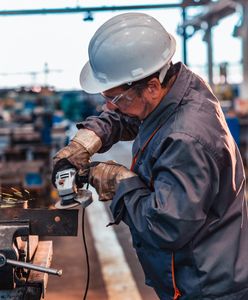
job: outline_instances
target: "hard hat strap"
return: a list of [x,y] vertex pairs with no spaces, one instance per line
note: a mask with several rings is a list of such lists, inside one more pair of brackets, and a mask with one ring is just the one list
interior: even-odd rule
[[167,72],[170,67],[170,63],[171,63],[170,61],[166,64],[160,69],[159,78],[160,83],[162,83],[165,77]]

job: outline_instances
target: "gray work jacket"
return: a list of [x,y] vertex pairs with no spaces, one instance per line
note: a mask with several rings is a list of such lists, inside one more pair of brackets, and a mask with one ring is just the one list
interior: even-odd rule
[[138,176],[124,180],[120,184],[111,205],[111,209],[116,223],[122,220],[129,226],[133,240],[133,244],[145,274],[146,284],[153,287],[161,299],[204,300],[210,299],[227,300],[248,299],[248,268],[246,264],[248,257],[248,228],[244,197],[245,183],[245,175],[239,151],[228,129],[225,119],[218,101],[204,81],[179,62],[179,72],[173,87],[152,113],[140,124],[135,120],[116,113],[104,113],[99,117],[91,117],[77,127],[86,127],[93,130],[101,137],[104,146],[100,152],[106,151],[111,145],[119,140],[135,139],[133,147],[134,165],[133,170]]

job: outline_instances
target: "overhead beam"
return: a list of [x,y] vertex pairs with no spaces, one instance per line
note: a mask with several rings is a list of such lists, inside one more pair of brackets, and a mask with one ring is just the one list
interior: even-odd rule
[[[208,80],[210,85],[213,86],[213,56],[212,33],[212,27],[217,25],[220,19],[224,18],[229,15],[234,13],[238,4],[231,0],[221,0],[217,2],[207,5],[203,13],[193,17],[189,20],[183,20],[182,24],[178,26],[177,32],[185,38],[183,39],[187,39],[191,37],[199,30],[205,30],[204,40],[207,44],[208,68]],[[187,30],[189,26],[194,29],[189,34]]]
[[241,92],[240,96],[245,99],[248,99],[248,30],[247,26],[248,18],[248,5],[247,1],[239,1],[242,3],[243,9],[243,19],[242,24],[238,30],[238,35],[242,40],[242,62],[243,76],[243,80],[241,86]]
[[43,9],[21,10],[8,10],[0,11],[0,15],[3,16],[7,16],[28,15],[53,14],[70,14],[74,13],[93,12],[113,11],[132,10],[154,9],[160,9],[177,8],[181,6],[181,4],[175,4],[171,3],[173,4],[168,4],[146,5],[139,5],[133,6],[135,5],[127,6],[113,6],[91,7],[85,7],[65,8],[61,8]]
[[178,33],[183,32],[183,29],[188,28],[186,27],[192,26],[194,29],[193,35],[197,30],[203,29],[202,24],[207,23],[211,20],[211,26],[217,25],[220,19],[224,18],[232,14],[236,11],[237,3],[231,0],[221,0],[218,2],[209,4],[203,13],[196,16],[195,16],[189,20],[187,20],[180,25],[178,27]]
[[194,6],[204,5],[208,4],[213,0],[182,0],[182,5],[183,7]]
[[[0,11],[0,16],[9,16],[28,15],[32,15],[55,14],[70,14],[74,13],[95,12],[111,11],[138,10],[163,9],[168,9],[179,8],[184,6],[186,5],[181,2],[177,3],[159,4],[144,5],[140,5],[118,6],[112,6],[90,7],[85,7],[59,8],[43,9],[21,10],[4,10]],[[189,4],[185,6],[190,6],[201,5],[201,3],[197,2],[192,2]]]

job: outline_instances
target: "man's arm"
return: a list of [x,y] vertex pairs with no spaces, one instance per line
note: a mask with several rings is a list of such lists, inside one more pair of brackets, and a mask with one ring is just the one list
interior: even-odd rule
[[119,141],[131,140],[135,138],[137,134],[140,122],[137,119],[131,118],[120,113],[108,111],[103,113],[97,117],[95,116],[89,117],[81,123],[77,124],[78,131],[69,144],[56,153],[53,159],[54,161],[54,166],[52,174],[52,179],[54,184],[57,172],[66,168],[73,167],[77,169],[84,169],[85,164],[89,163],[91,156],[98,151],[99,153],[107,151],[115,143]]
[[166,140],[166,148],[163,153],[159,153],[156,161],[153,167],[152,172],[154,183],[154,190],[152,190],[137,176],[126,179],[120,182],[115,196],[111,205],[111,209],[115,220],[122,220],[135,230],[137,236],[145,242],[157,247],[164,247],[175,250],[183,246],[192,239],[196,233],[206,221],[207,214],[218,192],[219,182],[219,169],[215,160],[209,151],[204,148],[203,145],[193,138],[182,133],[178,133]]
[[140,123],[138,119],[127,116],[119,112],[111,111],[107,111],[102,113],[98,116],[93,116],[86,118],[86,120],[82,122],[77,124],[78,129],[86,128],[93,131],[100,138],[102,143],[102,147],[97,152],[104,152],[111,148],[111,146],[119,141],[126,141],[133,140],[136,136],[138,132]]

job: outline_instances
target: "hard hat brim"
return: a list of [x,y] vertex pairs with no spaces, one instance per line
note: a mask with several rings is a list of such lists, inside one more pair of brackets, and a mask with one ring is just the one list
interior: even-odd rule
[[102,92],[110,89],[117,86],[118,84],[115,82],[107,82],[109,83],[102,82],[94,76],[94,74],[89,62],[89,60],[84,66],[80,74],[80,84],[83,90],[88,93],[93,94],[101,93]]
[[[80,84],[83,90],[88,93],[91,94],[95,94],[100,93],[115,87],[119,86],[128,82],[132,82],[131,77],[126,80],[115,81],[111,81],[107,82],[101,81],[97,78],[96,78],[92,69],[89,60],[84,66],[81,71],[80,76]],[[151,69],[150,72],[147,72],[145,77],[150,75],[161,69],[164,65],[170,62],[173,55],[174,55],[176,48],[176,43],[175,39],[172,35],[168,34],[169,35],[171,40],[170,51],[165,61],[160,61],[158,65],[154,65],[154,69]],[[134,81],[136,81],[144,78],[144,74],[140,76],[136,77]]]

